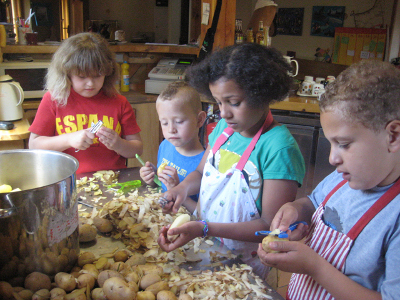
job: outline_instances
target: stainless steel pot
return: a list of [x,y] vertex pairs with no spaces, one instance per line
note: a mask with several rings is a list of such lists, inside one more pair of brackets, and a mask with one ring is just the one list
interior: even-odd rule
[[76,262],[79,253],[78,226],[78,214],[76,194],[76,171],[79,164],[77,160],[71,156],[60,152],[45,150],[13,150],[9,151],[0,151],[0,184],[7,184],[20,189],[18,192],[0,193],[0,240],[2,245],[0,249],[0,280],[19,280],[34,271],[42,272],[51,275],[61,271],[68,272]]

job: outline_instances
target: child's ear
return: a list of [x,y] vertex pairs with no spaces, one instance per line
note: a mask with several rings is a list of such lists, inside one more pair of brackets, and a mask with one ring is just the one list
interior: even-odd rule
[[197,116],[197,127],[200,128],[202,127],[206,119],[206,112],[204,111],[200,111]]
[[388,134],[388,148],[389,152],[396,152],[400,150],[400,120],[394,120],[389,122],[386,126],[386,130]]

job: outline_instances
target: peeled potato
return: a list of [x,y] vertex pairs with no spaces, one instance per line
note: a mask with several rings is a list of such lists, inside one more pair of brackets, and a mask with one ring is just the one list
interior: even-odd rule
[[2,185],[0,185],[0,193],[8,193],[12,191],[12,187],[10,185],[4,184]]
[[[185,223],[190,221],[190,215],[186,214],[182,214],[176,218],[172,224],[169,229],[177,228]],[[177,235],[167,235],[168,240],[172,242],[179,236]]]
[[168,164],[169,163],[163,163],[158,167],[157,171],[157,175],[159,175],[164,169]]
[[289,239],[287,238],[279,238],[278,235],[274,234],[272,232],[262,240],[262,246],[264,251],[268,253],[279,253],[279,251],[273,250],[269,247],[269,243],[273,241],[289,241]]

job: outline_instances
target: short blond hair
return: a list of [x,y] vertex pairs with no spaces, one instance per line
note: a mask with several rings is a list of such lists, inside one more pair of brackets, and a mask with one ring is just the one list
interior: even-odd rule
[[115,83],[119,77],[118,69],[114,55],[109,48],[108,42],[97,33],[92,33],[87,32],[77,34],[63,41],[53,57],[46,76],[46,87],[50,92],[53,100],[60,105],[66,105],[70,93],[71,85],[70,75],[77,74],[87,76],[93,76],[104,75],[105,79],[102,89],[106,96],[111,97],[119,94],[115,87]]
[[181,94],[180,100],[182,101],[182,105],[186,105],[190,106],[195,114],[199,113],[202,109],[202,105],[199,93],[191,86],[187,82],[183,81],[176,81],[169,84],[160,94],[157,99],[157,102],[166,101],[170,101],[175,100],[176,95],[179,93]]

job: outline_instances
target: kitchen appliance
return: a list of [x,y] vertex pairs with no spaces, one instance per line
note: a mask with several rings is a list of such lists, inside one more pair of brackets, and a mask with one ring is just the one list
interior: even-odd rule
[[35,60],[33,61],[12,61],[0,63],[0,75],[8,75],[12,77],[15,81],[19,83],[22,88],[24,92],[24,99],[33,99],[37,98],[41,99],[45,93],[44,87],[47,70],[50,64],[50,60]]
[[0,76],[0,121],[15,121],[23,118],[23,114],[22,103],[24,99],[24,93],[19,83],[14,81],[9,75]]
[[0,249],[0,281],[7,281],[17,277],[23,277],[34,271],[45,273],[51,276],[59,272],[69,272],[76,262],[79,252],[78,208],[76,188],[76,171],[79,164],[75,157],[56,151],[33,149],[20,149],[14,150],[0,151],[0,185],[6,184],[19,191],[4,193],[0,193],[0,234],[2,245]]
[[187,68],[194,62],[194,58],[164,58],[159,61],[156,67],[151,70],[148,75],[149,79],[145,80],[145,93],[156,94],[160,94],[163,89],[165,89],[168,84],[174,81],[185,80],[186,76],[185,73]]

